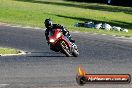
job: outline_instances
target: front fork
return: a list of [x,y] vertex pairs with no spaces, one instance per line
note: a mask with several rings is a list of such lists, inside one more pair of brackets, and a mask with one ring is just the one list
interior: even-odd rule
[[66,41],[61,41],[60,45],[61,43],[61,45],[66,47],[64,48],[69,52],[71,53],[72,47],[68,47],[68,45],[64,42]]

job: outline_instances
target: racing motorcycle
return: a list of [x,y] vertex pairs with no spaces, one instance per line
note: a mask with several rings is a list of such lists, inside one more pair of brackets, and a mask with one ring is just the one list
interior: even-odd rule
[[64,54],[68,57],[72,56],[77,57],[79,55],[79,51],[77,47],[78,46],[74,44],[76,43],[71,43],[67,37],[63,35],[63,32],[62,34],[61,29],[53,29],[52,32],[49,32],[49,42],[50,46],[54,47],[56,51],[56,52],[60,52]]

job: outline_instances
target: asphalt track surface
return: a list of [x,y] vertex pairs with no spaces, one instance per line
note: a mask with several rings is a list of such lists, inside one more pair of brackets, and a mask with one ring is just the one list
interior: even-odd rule
[[80,64],[85,69],[87,73],[95,74],[99,73],[100,74],[131,74],[132,76],[132,39],[127,39],[117,38],[110,36],[103,35],[99,35],[79,33],[72,33],[73,38],[75,38],[77,44],[80,51],[80,53],[79,57],[75,58],[76,57],[65,57],[65,55],[51,51],[48,46],[46,42],[44,34],[44,30],[37,30],[25,28],[10,27],[1,25],[0,28],[0,46],[6,47],[10,47],[20,49],[25,51],[29,53],[28,54],[23,56],[16,56],[0,57],[0,88],[132,88],[132,84],[87,84],[83,86],[80,87],[76,82],[75,78],[77,73],[77,69]]

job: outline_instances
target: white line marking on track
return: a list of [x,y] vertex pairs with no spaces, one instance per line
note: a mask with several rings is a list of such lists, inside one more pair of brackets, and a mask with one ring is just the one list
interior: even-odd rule
[[111,35],[115,37],[117,35]]
[[13,26],[10,24],[6,24],[3,26]]
[[13,27],[23,27],[20,25],[13,25],[15,26],[10,26]]
[[41,29],[43,28],[35,27],[33,28],[36,29]]
[[97,35],[97,33],[93,33],[93,35]]
[[25,27],[21,27],[24,28],[34,28],[29,26],[23,26]]
[[103,34],[101,35],[105,35],[107,34]]
[[80,33],[78,31],[74,31],[73,33]]
[[9,84],[0,84],[0,88],[2,87],[9,86]]

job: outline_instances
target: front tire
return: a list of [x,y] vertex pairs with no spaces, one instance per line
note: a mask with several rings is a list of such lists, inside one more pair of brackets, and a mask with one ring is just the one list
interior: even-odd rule
[[72,55],[75,57],[78,57],[79,55],[79,51],[76,45],[73,43],[72,48],[72,53],[73,51]]
[[75,49],[73,51],[73,55],[74,57],[78,57],[79,55],[79,51]]
[[67,57],[71,57],[72,56],[70,52],[69,47],[68,48],[67,44],[65,44],[61,43],[65,41],[61,41],[60,44],[60,48],[61,46],[62,51]]

